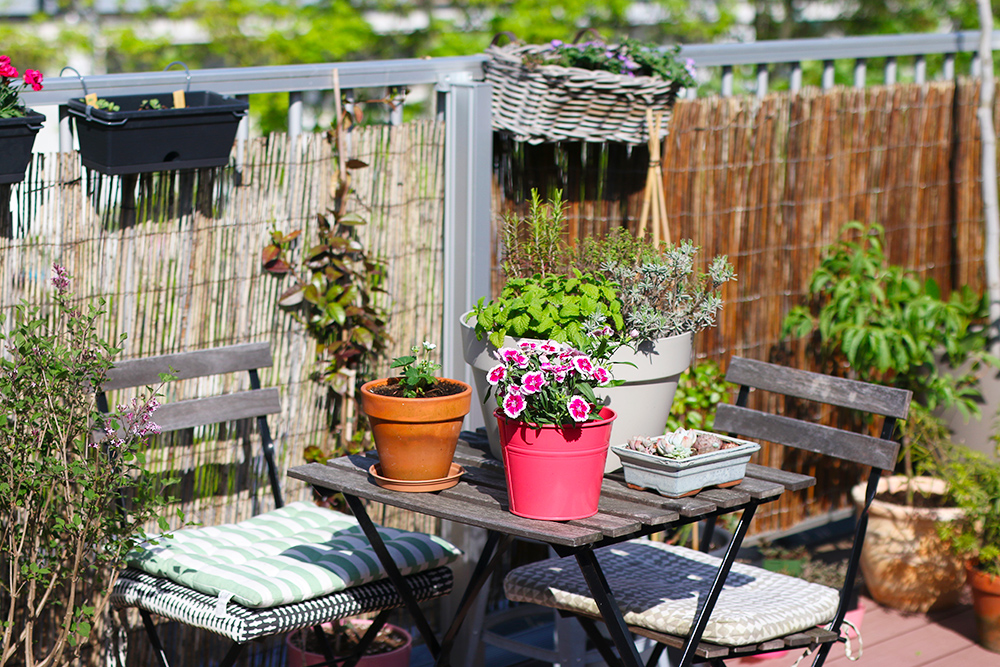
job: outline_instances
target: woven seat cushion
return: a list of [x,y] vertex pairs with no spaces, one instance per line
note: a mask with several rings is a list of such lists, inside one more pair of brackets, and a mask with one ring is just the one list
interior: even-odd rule
[[[166,579],[160,578],[129,568],[123,572],[114,586],[110,600],[115,608],[136,607],[160,616],[214,632],[240,643],[366,612],[402,606],[403,602],[390,582],[385,580],[358,586],[336,593],[293,604],[263,609],[250,609],[231,602],[224,604],[219,598],[195,591]],[[453,585],[452,571],[447,567],[440,567],[406,577],[418,601],[448,595]]]
[[[699,602],[707,596],[721,560],[691,549],[643,540],[635,540],[598,550],[597,555],[626,623],[671,635],[687,636],[690,632]],[[803,630],[833,620],[839,600],[839,593],[834,589],[736,562],[732,569],[705,631],[703,641],[730,646],[752,644]],[[506,577],[504,587],[508,599],[596,616],[600,612],[574,558],[544,560],[514,569]]]
[[[173,536],[134,552],[128,558],[129,566],[173,581],[205,594],[232,600],[245,607],[260,608],[290,604],[326,595],[380,579],[386,576],[374,551],[354,518],[307,502],[299,502],[239,523],[177,531]],[[404,575],[439,567],[455,560],[462,552],[446,541],[433,535],[379,527],[379,531],[394,561]]]

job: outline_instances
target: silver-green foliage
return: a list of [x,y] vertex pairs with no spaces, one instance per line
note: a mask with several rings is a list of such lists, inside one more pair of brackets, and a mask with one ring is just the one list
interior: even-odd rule
[[695,259],[698,249],[689,239],[676,246],[665,246],[660,253],[638,264],[626,264],[613,261],[605,263],[601,268],[618,286],[628,336],[641,340],[662,338],[689,332],[695,333],[716,324],[716,318],[723,305],[720,290],[724,284],[736,278],[734,270],[726,256],[717,256],[711,263],[707,274],[697,273],[695,269]]

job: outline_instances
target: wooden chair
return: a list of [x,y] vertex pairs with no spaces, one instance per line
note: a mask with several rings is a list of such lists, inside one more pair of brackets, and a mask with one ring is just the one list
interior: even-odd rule
[[[349,664],[353,664],[386,620],[389,610],[449,594],[452,587],[452,571],[444,565],[458,556],[458,550],[437,537],[380,528],[400,571],[386,575],[354,517],[303,502],[284,504],[267,415],[281,412],[278,388],[261,389],[258,369],[273,365],[269,344],[248,344],[124,361],[116,364],[98,396],[98,408],[108,412],[104,391],[160,385],[159,373],[169,372],[179,380],[248,371],[250,390],[162,404],[152,417],[164,433],[206,425],[256,420],[267,478],[276,509],[240,523],[175,531],[174,536],[131,556],[128,567],[117,580],[110,599],[115,609],[137,607],[160,665],[168,663],[152,615],[215,632],[234,641],[220,665],[232,666],[248,641],[312,626],[321,637],[320,624],[364,612],[380,612]],[[398,576],[409,586],[410,600],[405,599],[385,576]],[[327,646],[327,661],[334,660]]]
[[[822,665],[833,643],[841,640],[840,631],[856,576],[867,525],[867,515],[881,472],[894,469],[899,447],[893,436],[896,421],[907,417],[911,392],[733,357],[730,362],[726,379],[741,386],[736,405],[718,405],[715,430],[793,447],[871,467],[866,492],[866,503],[858,518],[846,578],[840,590],[737,563],[729,570],[725,585],[697,643],[686,648],[681,663],[685,667],[697,656],[714,665],[723,665],[726,659],[797,648],[814,650],[813,666]],[[642,540],[634,540],[600,550],[598,558],[631,632],[659,643],[646,664],[654,665],[665,647],[684,647],[694,625],[694,618],[722,561],[701,551]],[[552,559],[514,569],[505,578],[505,591],[509,599],[553,607],[577,617],[599,645],[603,639],[593,626],[593,599],[578,573],[563,561]],[[882,417],[880,438],[747,408],[747,399],[752,389],[838,406]],[[747,475],[779,481],[783,472],[751,465]]]

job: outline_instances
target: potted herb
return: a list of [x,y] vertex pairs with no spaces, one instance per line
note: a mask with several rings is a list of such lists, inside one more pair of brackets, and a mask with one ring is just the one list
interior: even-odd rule
[[967,577],[972,593],[979,643],[993,652],[1000,652],[1000,463],[980,453],[962,448],[943,469],[943,476],[948,481],[951,498],[964,515],[963,520],[942,524],[939,530],[954,552],[965,562]]
[[[425,341],[421,346],[412,347],[412,355],[395,358],[390,367],[400,369],[399,376],[374,380],[363,384],[360,390],[360,408],[368,417],[379,458],[376,479],[381,485],[392,484],[382,480],[418,481],[422,482],[447,480],[448,484],[457,483],[457,472],[451,464],[464,417],[470,409],[472,390],[466,383],[457,380],[436,378],[433,373],[441,366],[428,359],[418,360],[417,354],[432,352],[437,346]],[[430,490],[424,486],[411,490]],[[448,488],[438,483],[437,488]],[[394,485],[400,491],[404,486]]]
[[692,495],[709,486],[730,487],[742,481],[750,456],[761,448],[759,444],[727,436],[694,429],[679,429],[670,433],[652,438],[639,436],[633,437],[627,445],[611,447],[623,463],[626,483],[634,487],[653,489],[666,497],[677,498]]
[[590,333],[583,351],[556,341],[521,341],[514,347],[503,347],[498,352],[498,362],[487,374],[496,403],[495,418],[498,423],[511,512],[522,517],[545,520],[571,520],[592,516],[597,510],[612,424],[616,417],[615,412],[599,403],[594,389],[614,382],[608,366],[612,341],[604,331]]
[[[405,667],[409,665],[412,648],[412,637],[404,629],[392,624],[386,624],[381,628],[370,646],[356,664],[360,667]],[[285,638],[287,667],[309,667],[326,664],[321,643],[310,627],[288,634]],[[352,655],[372,621],[359,619],[352,619],[323,624],[323,629],[326,634],[328,645],[336,658],[345,658]]]
[[19,182],[23,180],[31,157],[33,144],[36,134],[42,126],[45,116],[25,107],[19,93],[29,85],[35,92],[42,89],[43,76],[39,71],[27,69],[21,78],[18,70],[7,55],[0,55],[0,185]]
[[117,175],[223,166],[227,164],[240,120],[247,114],[248,102],[205,91],[178,91],[152,95],[127,95],[98,99],[96,95],[70,100],[66,108],[75,121],[83,165],[106,174]]
[[[947,485],[938,475],[945,449],[950,445],[948,430],[932,411],[952,405],[967,414],[978,414],[975,376],[940,372],[936,357],[942,350],[953,366],[968,360],[990,361],[973,327],[982,301],[965,288],[944,301],[933,281],[920,281],[909,271],[888,263],[884,253],[884,230],[878,225],[846,224],[840,239],[829,248],[812,278],[809,289],[810,305],[793,308],[785,319],[783,333],[810,338],[827,373],[913,390],[915,400],[903,430],[900,467],[902,474],[882,479],[869,515],[868,531],[861,560],[862,573],[873,598],[885,605],[909,611],[925,611],[947,607],[957,602],[964,580],[964,569],[938,537],[936,525],[960,517],[960,510],[947,506]],[[864,503],[864,484],[853,488],[854,503]]]
[[615,44],[606,42],[597,35],[583,43],[565,43],[556,39],[545,45],[525,45],[514,42],[499,47],[496,42],[486,50],[485,77],[493,85],[492,112],[494,130],[510,132],[518,141],[532,143],[574,141],[647,143],[645,109],[670,110],[681,88],[695,86],[693,62],[689,59],[682,63],[677,57],[678,47],[668,49],[627,39]]
[[[632,435],[660,436],[664,431],[680,374],[690,365],[693,334],[712,325],[722,304],[720,293],[723,285],[736,277],[725,256],[715,257],[707,275],[695,271],[697,247],[687,241],[671,247],[632,237],[623,229],[600,239],[586,239],[575,249],[565,242],[565,208],[558,190],[551,201],[543,203],[535,190],[527,217],[506,216],[503,232],[504,259],[501,267],[509,280],[496,301],[481,300],[476,309],[462,318],[465,359],[472,367],[480,397],[486,397],[485,372],[495,360],[496,348],[513,345],[517,338],[552,339],[580,346],[584,338],[583,332],[605,326],[610,329],[613,341],[611,362],[620,384],[599,389],[598,397],[619,413],[610,442],[624,445]],[[492,451],[499,458],[499,441],[484,403],[484,417]],[[616,454],[608,457],[608,469],[620,467]]]

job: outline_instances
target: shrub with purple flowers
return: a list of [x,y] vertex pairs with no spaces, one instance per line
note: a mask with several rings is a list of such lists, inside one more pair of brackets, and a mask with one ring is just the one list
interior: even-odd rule
[[[103,315],[103,303],[78,310],[69,292],[70,276],[58,264],[53,268],[54,310],[23,304],[9,323],[0,315],[0,561],[0,664],[56,665],[73,663],[84,645],[98,641],[110,591],[125,556],[143,537],[142,525],[159,516],[162,528],[167,527],[158,510],[167,502],[159,491],[168,481],[145,473],[143,444],[157,429],[152,415],[158,404],[152,392],[120,404],[116,412],[102,415],[96,408],[95,394],[120,349],[97,334],[97,322]],[[119,505],[120,492],[128,500]]]
[[497,350],[498,364],[487,373],[487,378],[495,395],[498,407],[511,419],[542,425],[562,425],[596,420],[602,406],[595,397],[594,388],[614,384],[608,361],[613,347],[605,335],[591,336],[592,343],[587,351],[581,351],[568,344],[553,341],[520,341],[516,347],[507,347]]
[[682,62],[678,57],[679,47],[661,47],[624,38],[619,44],[609,44],[599,39],[581,43],[566,43],[554,39],[546,50],[526,56],[526,65],[553,65],[578,68],[595,71],[605,71],[629,77],[646,76],[677,82],[684,87],[696,86],[695,78],[694,61],[689,58]]

